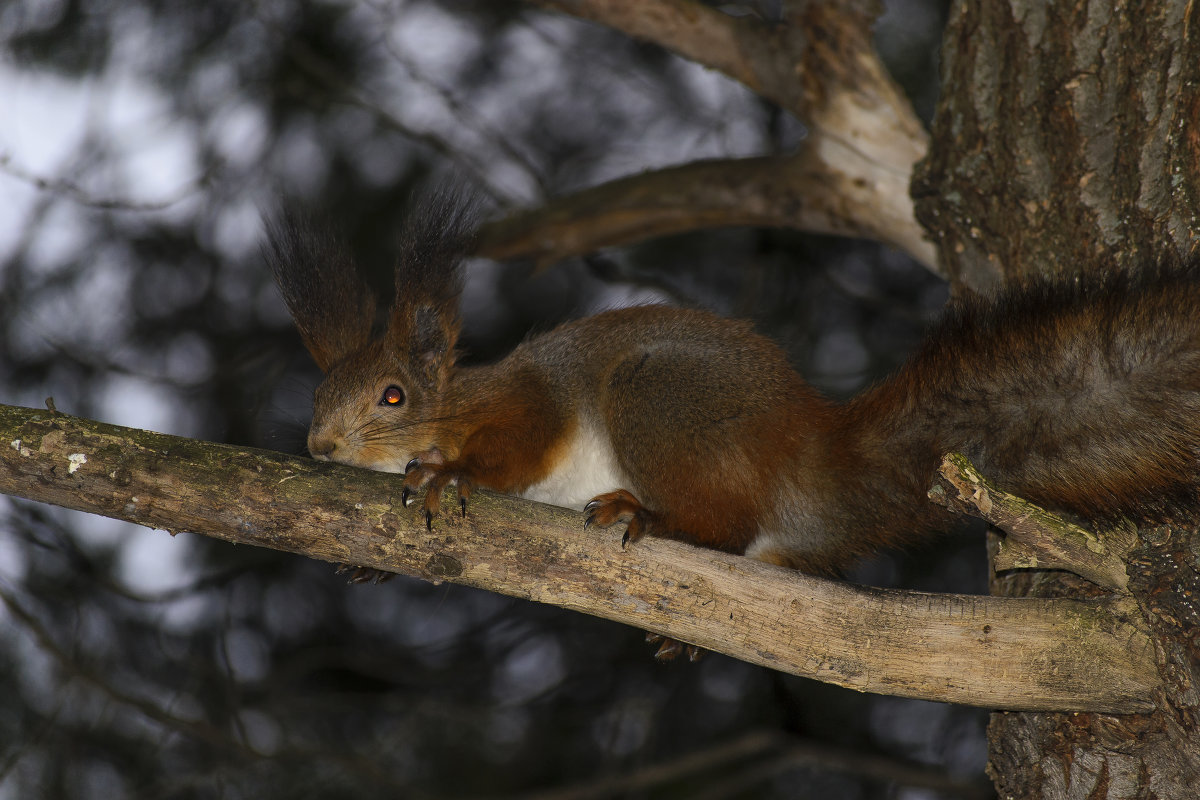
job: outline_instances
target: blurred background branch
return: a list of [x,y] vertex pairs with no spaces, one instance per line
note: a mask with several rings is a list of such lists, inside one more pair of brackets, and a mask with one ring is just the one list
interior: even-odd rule
[[787,226],[814,233],[873,238],[900,249],[930,269],[938,272],[935,250],[917,224],[908,191],[913,165],[926,154],[928,136],[912,107],[878,57],[870,32],[877,10],[874,3],[812,2],[790,4],[784,19],[765,21],[749,15],[735,17],[691,0],[667,0],[649,5],[635,0],[591,0],[571,3],[548,0],[537,4],[599,22],[720,71],[791,112],[811,129],[796,154],[784,158],[696,164],[616,181],[555,202],[544,209],[502,221],[488,228],[480,252],[493,258],[533,257],[542,265],[609,244],[625,244],[664,234],[727,225]]

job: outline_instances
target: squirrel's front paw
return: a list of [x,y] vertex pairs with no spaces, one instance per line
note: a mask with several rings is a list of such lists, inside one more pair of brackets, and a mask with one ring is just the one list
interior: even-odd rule
[[402,504],[407,507],[411,496],[425,489],[424,512],[427,530],[432,531],[432,517],[439,512],[442,493],[447,486],[456,485],[461,514],[465,519],[468,499],[471,493],[472,483],[453,463],[444,463],[436,459],[425,460],[419,456],[414,458],[406,465],[401,500]]

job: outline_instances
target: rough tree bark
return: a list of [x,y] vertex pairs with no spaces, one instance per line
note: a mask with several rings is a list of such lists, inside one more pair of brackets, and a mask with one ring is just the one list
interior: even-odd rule
[[[981,288],[1022,275],[1150,266],[1161,253],[1185,256],[1194,250],[1200,231],[1200,9],[1190,0],[1073,3],[1009,0],[1000,2],[955,3],[943,43],[943,85],[928,157],[917,168],[913,189],[918,217],[932,233],[945,267],[958,286]],[[1117,717],[1099,714],[996,713],[989,728],[991,773],[1002,798],[1194,798],[1200,785],[1200,693],[1200,615],[1193,604],[1200,591],[1200,536],[1195,519],[1144,531],[1128,560],[1131,590],[1151,621],[1167,684],[1155,713]],[[1086,594],[1079,582],[1045,572],[995,578],[993,594],[1045,597]]]
[[445,513],[428,532],[421,513],[400,503],[395,475],[107,425],[56,413],[0,405],[0,491],[172,531],[184,530],[349,564],[466,584],[617,620],[776,669],[860,690],[991,707],[1034,709],[1067,708],[1127,712],[1147,708],[1159,680],[1146,635],[1126,596],[1049,602],[866,589],[815,578],[747,559],[652,538],[622,551],[616,535],[583,530],[580,514],[550,506],[481,492],[472,496],[472,511],[464,518]]

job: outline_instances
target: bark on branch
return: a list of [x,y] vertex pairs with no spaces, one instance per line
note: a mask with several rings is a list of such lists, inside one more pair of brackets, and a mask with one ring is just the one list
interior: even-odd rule
[[983,519],[1006,533],[995,558],[994,567],[996,571],[1016,569],[1066,570],[1080,576],[1104,588],[1128,592],[1129,577],[1124,559],[1135,543],[1135,537],[1119,531],[1112,531],[1102,540],[1091,532],[1069,522],[1024,499],[996,488],[962,454],[948,454],[943,459],[938,478],[929,494],[931,500],[954,511]]
[[935,249],[916,224],[908,188],[913,165],[925,155],[929,138],[905,97],[888,75],[873,46],[870,29],[875,16],[872,3],[818,2],[789,4],[786,19],[777,24],[727,14],[689,0],[540,0],[537,5],[596,21],[661,46],[724,73],[801,118],[812,132],[796,156],[701,163],[622,179],[485,227],[478,252],[492,258],[526,257],[542,264],[609,245],[714,225],[773,224],[821,233],[872,238],[901,249],[931,269],[937,270]]
[[908,174],[881,171],[870,181],[843,170],[849,159],[830,155],[840,145],[820,132],[814,132],[803,150],[793,156],[702,161],[616,180],[564,197],[547,206],[507,217],[482,228],[478,252],[492,259],[530,259],[539,270],[564,258],[586,254],[602,247],[624,245],[654,237],[718,226],[792,227],[815,233],[873,239],[903,250],[932,268],[934,263],[933,246],[909,223],[912,211],[907,195]]
[[1133,603],[1121,600],[1076,601],[942,595],[861,588],[809,577],[749,560],[661,540],[649,540],[623,551],[615,534],[582,530],[580,516],[570,511],[483,492],[475,493],[468,517],[442,516],[428,533],[418,512],[401,507],[396,476],[282,455],[123,428],[46,411],[0,406],[0,492],[174,531],[186,530],[227,540],[486,589],[617,620],[762,665],[864,691],[1000,708],[1128,712],[1151,710],[1153,692],[1160,683],[1149,638],[1129,619]]

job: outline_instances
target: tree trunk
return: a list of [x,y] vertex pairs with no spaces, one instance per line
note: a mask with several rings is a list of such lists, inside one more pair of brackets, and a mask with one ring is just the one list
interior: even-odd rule
[[[1010,1],[954,5],[943,43],[943,93],[937,110],[930,153],[915,172],[913,189],[918,217],[932,234],[957,289],[982,288],[1023,275],[1118,268],[1136,270],[1185,259],[1197,242],[1200,189],[1200,10],[1187,0],[1135,3],[1046,3]],[[1152,627],[1167,681],[1158,712],[1139,715],[996,713],[989,728],[991,774],[1002,798],[1195,798],[1200,784],[1200,736],[1197,732],[1200,617],[1192,602],[1200,593],[1200,537],[1193,519],[1144,531],[1130,558],[1130,588]],[[994,580],[993,593],[1026,596],[1080,595],[1083,585],[1051,573],[1024,573]]]

